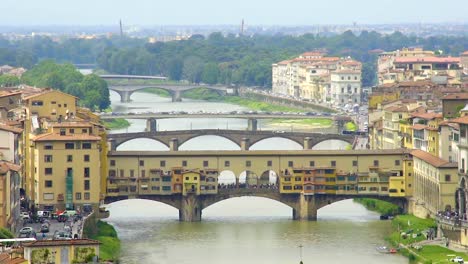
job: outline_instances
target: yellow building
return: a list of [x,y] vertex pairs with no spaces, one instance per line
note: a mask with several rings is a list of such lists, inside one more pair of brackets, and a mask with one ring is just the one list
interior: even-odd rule
[[30,263],[87,263],[92,261],[94,256],[99,257],[99,248],[100,242],[96,240],[86,239],[76,239],[72,240],[40,240],[33,242],[24,244],[24,258]]
[[413,123],[412,130],[413,128],[412,137],[412,144],[411,148],[418,149],[425,151],[435,156],[439,156],[439,125],[443,120],[442,114],[436,113],[418,113],[416,112],[411,114],[410,123]]
[[34,202],[37,207],[43,210],[70,209],[75,209],[84,205],[98,206],[100,199],[100,186],[101,182],[100,171],[100,137],[94,134],[93,126],[87,122],[58,122],[47,124],[49,128],[50,132],[36,135],[31,139],[31,147],[33,156],[34,180]]
[[0,161],[0,227],[7,228],[14,232],[15,232],[17,228],[16,224],[19,219],[19,211],[20,193],[19,189],[20,183],[20,174],[21,166],[8,162]]
[[457,169],[457,163],[449,162],[441,159],[422,150],[415,150],[411,152],[413,157],[414,165],[414,183],[415,187],[414,192],[414,198],[417,204],[423,205],[423,206],[428,212],[428,214],[436,214],[438,211],[451,210],[455,207],[455,193],[459,180]]
[[200,195],[201,193],[200,183],[201,179],[201,174],[199,171],[193,170],[182,171],[183,185],[183,189],[182,193],[183,195],[192,194]]

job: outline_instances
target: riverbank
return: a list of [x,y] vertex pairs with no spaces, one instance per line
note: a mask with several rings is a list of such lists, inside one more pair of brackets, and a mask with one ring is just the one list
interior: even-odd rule
[[129,121],[125,119],[121,118],[115,118],[117,119],[112,119],[102,120],[103,125],[107,128],[110,129],[121,129],[129,127],[131,125]]
[[[407,257],[413,263],[445,263],[450,262],[450,258],[456,256],[460,256],[468,261],[468,257],[465,253],[453,251],[445,246],[445,240],[428,240],[427,235],[431,228],[435,232],[437,225],[435,219],[425,219],[419,218],[413,215],[397,215],[392,221],[392,231],[386,239],[392,246],[399,249],[399,253]],[[397,214],[400,210],[397,206],[387,202],[375,199],[363,198],[358,198],[353,200],[363,205],[369,210],[378,212],[383,215],[392,215]]]
[[119,259],[120,253],[120,241],[118,237],[117,233],[113,226],[104,221],[98,220],[96,224],[96,228],[85,230],[85,232],[89,238],[97,240],[101,242],[100,249],[100,260],[110,260],[115,261]]

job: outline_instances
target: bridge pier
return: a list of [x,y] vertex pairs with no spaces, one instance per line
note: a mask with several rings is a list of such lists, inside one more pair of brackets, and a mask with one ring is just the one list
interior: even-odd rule
[[296,204],[296,205],[293,209],[293,220],[301,220],[316,221],[317,219],[317,205],[315,199],[316,199],[315,195],[308,195],[300,194],[297,199]]
[[170,146],[170,151],[178,151],[179,145],[178,139],[176,138],[172,138],[170,141],[169,148]]
[[303,149],[305,150],[309,150],[313,147],[311,145],[312,139],[309,137],[305,137],[304,140],[303,145]]
[[182,100],[181,91],[177,90],[173,91],[172,90],[171,96],[172,94],[172,102],[181,102]]
[[257,122],[258,124],[257,119],[251,118],[249,118],[248,121],[248,130],[251,131],[257,131],[258,127]]
[[181,207],[179,210],[179,221],[188,222],[197,222],[201,221],[202,209],[202,207],[201,198],[195,194],[189,194],[181,197],[182,201],[181,202]]
[[249,150],[250,146],[250,139],[248,138],[242,138],[240,146],[241,146],[241,150]]
[[116,91],[120,96],[120,102],[124,103],[128,103],[131,102],[130,98],[133,92],[129,91]]
[[157,120],[154,118],[149,118],[148,120],[147,118],[146,127],[146,132],[156,132],[157,130]]
[[109,139],[107,143],[108,145],[108,149],[111,151],[116,151],[117,147],[116,140],[114,139]]

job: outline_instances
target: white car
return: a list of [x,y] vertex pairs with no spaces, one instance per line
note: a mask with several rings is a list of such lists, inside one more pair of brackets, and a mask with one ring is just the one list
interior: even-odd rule
[[464,263],[464,259],[462,257],[458,256],[454,257],[456,258],[451,259],[451,262],[459,263],[463,264],[461,263]]
[[20,218],[22,219],[29,218],[29,213],[25,212],[21,212],[20,214]]

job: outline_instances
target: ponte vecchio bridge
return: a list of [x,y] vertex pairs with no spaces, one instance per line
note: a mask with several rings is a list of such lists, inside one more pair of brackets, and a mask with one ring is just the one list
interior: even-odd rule
[[[109,151],[108,156],[108,174],[102,191],[105,195],[105,203],[134,198],[154,200],[171,206],[179,210],[179,220],[184,221],[201,221],[203,210],[213,204],[226,199],[243,196],[254,196],[263,197],[278,201],[291,207],[294,220],[317,220],[317,210],[327,205],[341,200],[362,197],[374,198],[392,202],[407,211],[407,195],[411,195],[411,168],[412,158],[408,150],[377,150],[331,151],[304,150],[294,151],[242,151]],[[220,174],[227,171],[231,173],[233,183],[229,185],[220,184]],[[276,174],[276,180],[271,180],[271,174]]]

